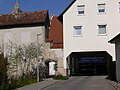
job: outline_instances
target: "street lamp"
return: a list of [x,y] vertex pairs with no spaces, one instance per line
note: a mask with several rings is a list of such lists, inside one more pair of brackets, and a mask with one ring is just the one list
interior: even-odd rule
[[37,82],[39,82],[39,53],[38,55],[39,51],[39,46],[38,41],[39,43],[38,38],[41,34],[37,34]]

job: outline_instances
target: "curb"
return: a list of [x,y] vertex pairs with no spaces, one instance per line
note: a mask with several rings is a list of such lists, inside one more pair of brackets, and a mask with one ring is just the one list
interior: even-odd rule
[[107,80],[111,86],[117,90],[120,90],[120,87],[117,85],[119,84],[113,81]]
[[40,90],[42,90],[48,87],[57,83],[61,82],[61,80],[58,81],[53,83],[52,83],[46,86],[39,89]]
[[[51,80],[45,80],[43,81],[41,81],[41,82],[28,85],[18,88],[14,89],[15,90],[42,90],[50,86],[59,82],[61,81],[59,80],[53,80],[55,81]],[[44,82],[46,83],[41,83],[43,82],[46,81]],[[48,82],[48,83],[47,84],[47,82]]]

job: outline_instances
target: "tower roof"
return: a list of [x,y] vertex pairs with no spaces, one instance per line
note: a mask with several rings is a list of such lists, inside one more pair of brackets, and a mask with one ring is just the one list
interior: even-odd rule
[[19,1],[17,0],[16,1],[14,7],[11,13],[15,13],[14,14],[22,12],[21,8],[20,7]]

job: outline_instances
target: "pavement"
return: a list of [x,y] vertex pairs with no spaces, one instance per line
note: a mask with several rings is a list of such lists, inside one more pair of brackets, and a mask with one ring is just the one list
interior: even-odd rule
[[[25,86],[24,86],[20,88],[14,89],[17,90],[46,90],[46,88],[48,88],[52,86],[53,84],[53,86],[59,84],[59,82],[64,83],[62,80],[55,80],[51,78],[47,79],[46,79],[38,83],[33,84]],[[107,81],[111,84],[110,85],[114,87],[115,89],[116,90],[120,90],[120,83],[113,81],[112,81],[108,79]],[[68,81],[73,81],[74,79],[74,77],[70,77],[70,79],[65,81],[68,83]],[[71,86],[73,84],[72,82]],[[77,79],[78,79],[78,78],[77,77]]]
[[51,78],[47,79],[46,79],[38,83],[27,85],[20,88],[14,89],[17,90],[41,90],[56,83],[60,82],[60,80],[55,80]]
[[61,81],[58,83],[52,85],[41,90],[117,90],[107,81],[109,80],[104,79],[107,77],[105,76],[75,76],[75,77],[68,79],[70,80]]

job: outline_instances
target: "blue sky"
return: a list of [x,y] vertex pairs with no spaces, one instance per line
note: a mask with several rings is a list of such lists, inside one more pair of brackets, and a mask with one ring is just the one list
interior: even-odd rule
[[[32,11],[45,10],[49,10],[49,14],[51,15],[52,14],[56,15],[60,15],[60,13],[73,1],[71,0],[19,0],[20,6],[23,11],[28,12]],[[6,14],[10,13],[14,5],[15,1],[16,0],[0,0],[0,14]]]

